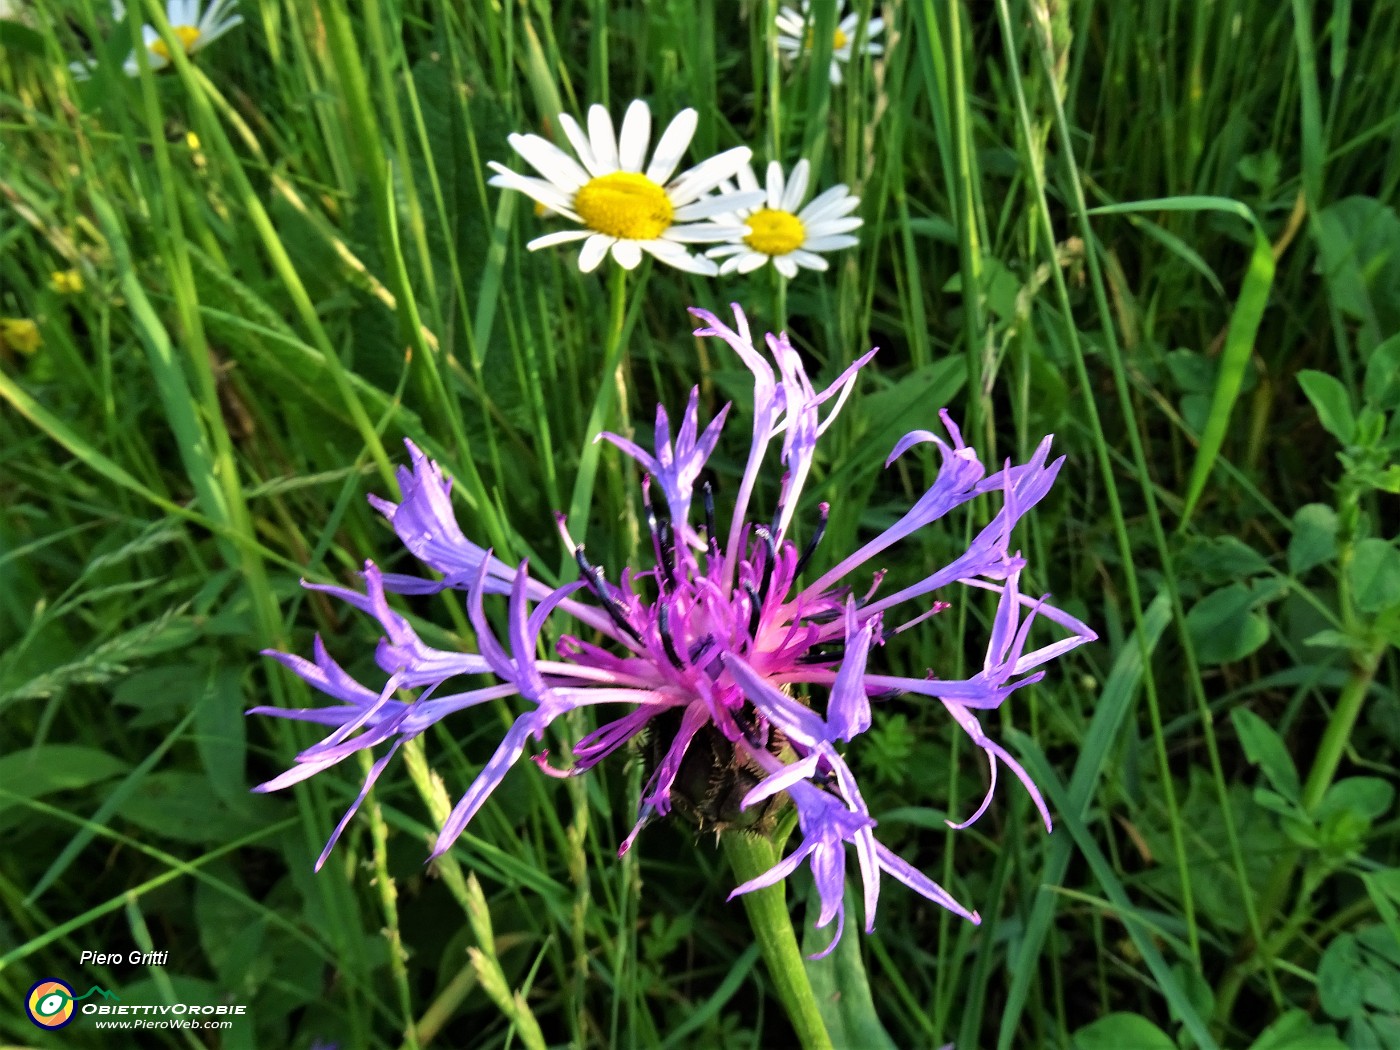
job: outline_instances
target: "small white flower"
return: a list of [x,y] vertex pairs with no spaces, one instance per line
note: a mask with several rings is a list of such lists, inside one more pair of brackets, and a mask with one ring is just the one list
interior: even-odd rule
[[[860,217],[850,215],[861,203],[843,183],[832,187],[798,210],[808,190],[810,165],[804,158],[796,164],[785,183],[781,165],[771,161],[766,172],[766,192],[757,206],[739,211],[731,219],[746,226],[742,235],[731,243],[708,250],[707,255],[714,259],[724,258],[720,273],[748,273],[770,262],[784,277],[793,278],[801,267],[824,272],[829,264],[819,254],[857,245],[858,238],[849,234],[864,223]],[[760,186],[751,165],[746,164],[737,172],[740,190],[757,190]]]
[[529,242],[529,250],[580,240],[584,241],[578,262],[581,272],[592,272],[609,252],[618,264],[629,271],[638,265],[643,251],[678,269],[710,277],[719,271],[711,260],[691,254],[684,244],[722,242],[744,234],[743,225],[722,226],[704,220],[758,203],[762,193],[706,196],[750,160],[751,150],[739,146],[705,160],[672,178],[696,130],[697,110],[683,109],[662,133],[648,166],[644,167],[650,139],[651,115],[646,101],[636,99],[628,107],[618,136],[606,108],[596,104],[589,109],[587,135],[567,113],[556,118],[578,159],[538,135],[512,134],[507,141],[542,177],[523,176],[493,161],[489,165],[497,174],[489,180],[491,185],[518,191],[583,227],[546,234]]
[[[793,57],[811,51],[814,19],[809,0],[801,0],[799,8],[783,6],[774,20],[778,32],[777,49]],[[860,17],[853,13],[838,18],[838,24],[833,35],[830,80],[832,84],[842,84],[841,64],[850,63]],[[873,18],[867,23],[863,53],[870,55],[883,54],[883,45],[872,41],[883,31],[884,23],[881,18]]]
[[[193,55],[243,22],[242,16],[228,13],[238,0],[214,0],[202,12],[203,0],[166,0],[166,18],[174,35],[182,45],[187,55]],[[148,52],[147,61],[151,70],[159,70],[170,64],[170,53],[164,41],[153,26],[143,23],[141,30],[143,43]],[[70,68],[79,79],[87,79],[96,63],[89,60],[70,63]],[[134,51],[123,63],[123,71],[129,76],[137,76],[140,70]],[[112,19],[118,24],[125,18],[126,10],[121,0],[112,0]]]

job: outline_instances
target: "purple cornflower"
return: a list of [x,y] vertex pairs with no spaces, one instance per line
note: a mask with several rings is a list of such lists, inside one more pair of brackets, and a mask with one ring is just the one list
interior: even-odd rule
[[[676,807],[704,828],[762,827],[787,798],[795,808],[802,841],[769,871],[737,887],[732,896],[775,883],[809,861],[821,902],[818,929],[838,920],[833,946],[842,931],[847,844],[853,845],[864,888],[865,930],[873,930],[881,871],[973,923],[980,917],[875,839],[876,824],[837,745],[849,743],[871,725],[871,702],[910,693],[938,700],[990,761],[990,789],[963,828],[987,810],[1003,764],[1025,785],[1049,829],[1045,800],[1020,764],[982,731],[976,712],[996,708],[1015,690],[1044,676],[1038,667],[1097,636],[1072,616],[1018,590],[1023,558],[1009,546],[1012,528],[1048,491],[1064,460],[1048,462],[1049,436],[1025,464],[988,474],[946,412],[939,413],[949,440],[919,430],[899,440],[885,465],[918,443],[933,442],[942,460],[935,482],[897,522],[808,584],[799,582],[824,530],[829,507],[823,503],[804,549],[789,536],[818,440],[842,406],[873,349],[818,393],[786,336],[767,335],[765,356],[736,305],[733,329],[702,309],[697,335],[721,338],[754,376],[753,434],[726,534],[717,529],[712,492],[698,480],[719,439],[729,405],[701,430],[698,390],[693,390],[674,439],[668,414],[659,407],[651,452],[616,434],[601,434],[640,464],[655,565],[610,580],[569,537],[562,515],[557,522],[579,565],[582,579],[554,589],[467,539],[456,523],[442,471],[409,442],[412,469],[400,468],[401,503],[370,497],[408,549],[443,578],[434,580],[383,573],[367,562],[364,591],[311,584],[376,617],[384,631],[375,658],[388,679],[377,689],[360,684],[340,668],[317,638],[313,659],[269,653],[340,705],[302,710],[255,708],[258,713],[323,723],[332,733],[297,756],[295,767],[257,789],[268,792],[298,782],[365,748],[388,744],[320,857],[318,868],[400,743],[459,710],[518,695],[523,711],[441,828],[432,856],[448,850],[511,767],[556,717],[591,704],[622,710],[574,746],[572,766],[560,771],[535,754],[538,767],[555,777],[581,774],[635,738],[644,740],[651,762],[637,825],[619,849],[624,852],[647,821]],[[936,594],[957,583],[998,595],[984,665],[966,679],[900,677],[871,671],[873,649],[948,606]],[[900,541],[984,493],[1001,496],[1001,506],[959,557],[893,594],[878,596],[884,574],[877,559]],[[423,594],[450,588],[464,591],[479,653],[448,652],[429,647],[386,601],[385,592]],[[749,503],[765,460],[780,437],[781,491],[772,516],[754,521]],[[544,624],[555,612],[574,618],[587,635],[561,635],[554,660],[536,656]],[[485,614],[486,595],[507,596],[506,637],[498,637]],[[1028,649],[1031,626],[1042,617],[1068,632],[1040,648]],[[492,676],[498,683],[452,693],[445,684],[465,676]]]

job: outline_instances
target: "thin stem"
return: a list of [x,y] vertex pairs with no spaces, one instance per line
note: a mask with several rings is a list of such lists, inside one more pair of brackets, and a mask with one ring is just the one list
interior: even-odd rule
[[[833,1045],[819,1011],[787,909],[784,886],[780,883],[741,895],[750,923],[775,989],[804,1050],[832,1050]],[[737,879],[742,883],[770,869],[780,858],[772,841],[765,837],[741,833],[731,833],[720,836],[726,855]]]
[[[600,443],[595,440],[598,433],[603,430],[611,414],[618,389],[615,379],[624,346],[624,322],[626,315],[626,271],[615,265],[611,267],[609,281],[609,314],[607,342],[595,400],[585,427],[580,464],[569,506],[567,519],[571,534],[577,542],[583,543],[588,527],[588,511],[591,503],[601,449]],[[564,576],[573,560],[572,552],[567,552],[559,571]]]
[[787,326],[787,289],[788,279],[778,272],[776,268],[770,266],[773,285],[773,330],[780,333],[785,331]]

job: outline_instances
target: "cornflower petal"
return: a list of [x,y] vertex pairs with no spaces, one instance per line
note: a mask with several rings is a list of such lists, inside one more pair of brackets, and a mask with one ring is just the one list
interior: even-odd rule
[[[307,584],[372,616],[383,631],[374,656],[387,681],[378,690],[349,676],[317,638],[312,657],[270,654],[334,702],[321,708],[253,711],[326,726],[326,737],[299,753],[293,768],[259,787],[264,792],[298,783],[360,752],[379,751],[359,793],[327,844],[327,854],[400,745],[457,711],[498,699],[514,704],[514,720],[440,828],[432,855],[448,850],[522,756],[564,713],[605,704],[618,708],[573,748],[572,763],[551,764],[546,750],[532,760],[551,777],[576,776],[646,733],[648,771],[635,826],[618,849],[624,853],[651,819],[679,811],[705,828],[766,827],[789,804],[795,808],[801,838],[768,870],[736,887],[733,896],[776,883],[806,863],[817,888],[816,928],[833,928],[829,954],[845,928],[844,896],[849,846],[861,879],[866,931],[874,928],[882,872],[971,922],[979,916],[876,839],[877,826],[844,753],[872,723],[872,695],[934,698],[989,761],[988,790],[961,828],[987,813],[1005,766],[1022,782],[1049,828],[1046,801],[1015,757],[985,733],[976,714],[1043,678],[1048,661],[1095,637],[1087,625],[1020,588],[1025,559],[1011,542],[1015,525],[1047,494],[1062,464],[1042,441],[1028,461],[988,473],[945,411],[945,437],[918,430],[896,441],[889,463],[918,444],[934,443],[941,461],[930,488],[894,524],[805,587],[798,583],[824,531],[829,507],[821,503],[806,551],[790,539],[819,439],[840,412],[870,351],[819,390],[785,334],[755,342],[743,311],[735,305],[732,326],[698,309],[699,336],[720,338],[752,374],[755,420],[727,536],[716,525],[712,491],[704,489],[703,531],[694,520],[698,478],[717,449],[731,406],[702,422],[698,387],[678,418],[659,407],[650,448],[620,434],[600,434],[639,466],[655,563],[614,573],[590,563],[556,515],[562,541],[574,552],[584,578],[556,589],[531,578],[527,561],[510,566],[464,536],[451,510],[450,485],[438,467],[410,444],[411,468],[399,470],[400,503],[372,498],[400,538],[441,580],[387,574],[366,562],[362,588]],[[965,678],[909,678],[878,673],[879,648],[949,605],[939,597],[900,605],[955,585],[992,592],[997,602],[981,666]],[[894,593],[878,597],[885,569],[872,564],[864,581],[851,577],[900,541],[983,494],[1001,503],[960,554]],[[424,594],[446,587],[462,590],[477,650],[458,653],[430,647],[388,602],[389,592]],[[582,255],[612,253],[626,265],[635,251],[674,252],[677,266],[699,265],[678,243],[587,234]],[[772,451],[783,473],[772,513],[749,513],[758,478]],[[619,162],[640,163],[647,129],[636,103],[623,122]],[[787,181],[770,167],[765,195],[791,205],[805,192],[806,169],[798,166]],[[541,655],[546,626],[561,613],[583,624],[589,639],[562,633],[553,658]],[[607,163],[612,123],[592,112],[588,138],[594,162]],[[504,631],[498,635],[486,610],[487,598],[505,598]],[[732,252],[725,265],[748,265],[748,255]],[[447,682],[465,677],[469,686],[450,692]]]

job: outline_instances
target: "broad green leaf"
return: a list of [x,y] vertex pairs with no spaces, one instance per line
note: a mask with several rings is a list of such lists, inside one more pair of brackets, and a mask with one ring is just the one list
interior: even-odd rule
[[[802,950],[805,958],[805,968],[827,1030],[835,1047],[853,1047],[894,1050],[896,1046],[880,1022],[870,989],[861,954],[861,936],[851,936],[857,929],[856,917],[862,906],[849,884],[845,893],[846,931],[831,954],[819,960],[809,957],[827,947],[833,927],[817,931],[808,921],[803,937]],[[820,910],[820,901],[814,881],[807,899],[807,916],[816,916]]]
[[224,666],[210,675],[195,707],[196,742],[202,764],[208,775],[210,786],[221,799],[234,806],[240,805],[249,788],[245,771],[247,721],[243,712],[246,705],[241,686],[241,670]]
[[1292,524],[1293,533],[1288,546],[1288,560],[1290,572],[1298,576],[1334,557],[1336,552],[1337,514],[1331,507],[1320,503],[1311,503],[1300,508],[1294,514]]
[[1320,209],[1313,227],[1317,237],[1321,268],[1331,298],[1338,308],[1361,323],[1363,348],[1374,346],[1382,336],[1400,329],[1400,219],[1393,208],[1372,197],[1350,196]]
[[0,811],[21,804],[21,799],[35,799],[57,791],[80,789],[123,774],[130,768],[129,764],[97,748],[69,744],[49,743],[15,751],[0,757]]
[[160,837],[190,843],[223,843],[256,830],[262,821],[253,815],[256,808],[261,810],[261,799],[251,795],[241,810],[235,811],[217,797],[204,775],[166,770],[146,777],[131,796],[116,810],[120,817]]
[[[1246,929],[1245,893],[1257,895],[1263,888],[1286,840],[1277,817],[1256,803],[1253,793],[1240,782],[1229,784],[1226,796],[1243,861],[1246,884],[1242,886],[1231,859],[1232,847],[1222,814],[1220,792],[1204,768],[1192,766],[1180,804],[1180,818],[1191,863],[1192,890],[1197,911],[1220,929],[1241,933]],[[1185,898],[1179,871],[1170,862],[1152,866],[1137,877],[1146,889],[1178,904]],[[1153,857],[1168,858],[1173,847],[1171,829],[1161,815],[1154,819],[1143,816],[1137,826]]]
[[1283,796],[1292,801],[1298,801],[1301,789],[1298,772],[1283,740],[1265,720],[1249,709],[1240,707],[1231,710],[1231,718],[1249,761],[1259,766],[1268,782]]
[[194,888],[195,923],[200,944],[223,984],[229,988],[249,993],[275,974],[263,945],[268,924],[258,913],[262,907],[249,896],[236,867],[221,857],[206,868],[209,879],[196,881]]
[[1390,542],[1376,538],[1368,538],[1357,542],[1348,570],[1353,599],[1358,610],[1373,613],[1400,604],[1400,551]]
[[1073,1050],[1124,1050],[1130,1046],[1134,1050],[1176,1050],[1176,1045],[1170,1037],[1149,1020],[1137,1014],[1119,1012],[1108,1014],[1073,1033],[1071,1044]]
[[1298,373],[1299,382],[1318,415],[1324,428],[1345,446],[1352,442],[1355,432],[1355,414],[1346,390],[1340,380],[1330,374],[1313,370],[1303,370]]
[[1181,567],[1199,573],[1212,584],[1219,585],[1251,576],[1269,572],[1270,567],[1266,559],[1250,546],[1234,536],[1224,535],[1212,537],[1193,539],[1182,554]]
[[1361,948],[1352,934],[1341,934],[1327,948],[1317,966],[1317,999],[1330,1016],[1344,1021],[1361,1008],[1361,974],[1365,967],[1361,959]]
[[1304,1010],[1290,1010],[1267,1028],[1249,1048],[1249,1050],[1348,1050],[1347,1044],[1341,1041],[1330,1026],[1315,1025]]
[[1372,351],[1368,358],[1363,389],[1365,401],[1370,405],[1384,412],[1392,412],[1400,408],[1400,332],[1386,340]]
[[1206,665],[1229,663],[1244,658],[1262,646],[1268,640],[1269,630],[1266,619],[1251,609],[1259,597],[1248,588],[1238,583],[1214,591],[1198,602],[1187,614],[1187,626],[1195,643],[1199,660]]
[[1330,787],[1313,815],[1320,820],[1342,813],[1350,812],[1368,821],[1373,821],[1384,815],[1393,805],[1395,797],[1395,787],[1388,781],[1377,777],[1355,776],[1339,780]]

